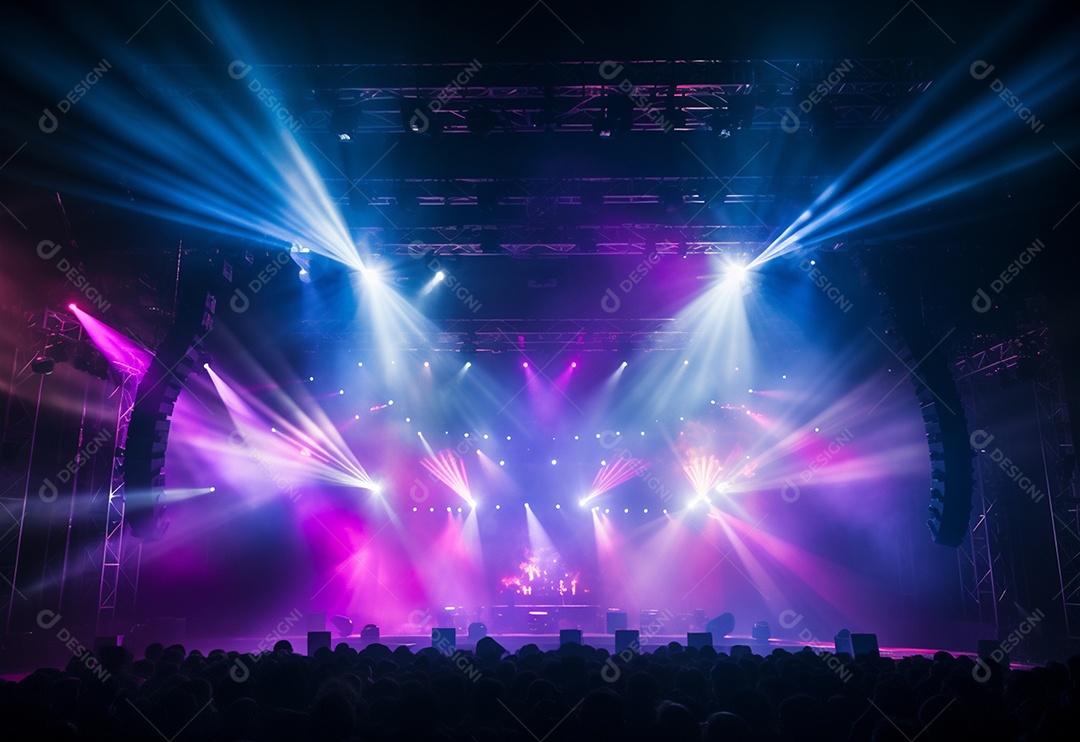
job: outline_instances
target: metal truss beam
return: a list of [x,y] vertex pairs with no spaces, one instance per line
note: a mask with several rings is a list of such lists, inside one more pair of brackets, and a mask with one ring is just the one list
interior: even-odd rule
[[[685,349],[695,336],[675,319],[577,319],[551,320],[506,318],[502,319],[460,319],[447,321],[439,331],[427,335],[407,334],[399,338],[399,349],[410,351],[481,353],[519,352],[523,350],[554,351],[565,349],[588,352],[611,352],[619,350],[638,349],[660,351]],[[356,321],[308,320],[302,322],[296,338],[302,338],[308,347],[316,346],[320,351],[335,347],[364,351],[378,348],[378,339],[372,335],[369,328]]]
[[105,522],[103,544],[99,544],[100,580],[97,602],[97,632],[102,633],[118,633],[117,620],[133,619],[138,590],[141,542],[124,536],[124,450],[126,446],[128,429],[135,403],[138,379],[135,374],[125,373],[114,394],[118,399],[115,445],[112,460],[107,501],[104,505]]
[[468,133],[466,111],[481,104],[497,113],[502,128],[518,131],[592,132],[596,121],[604,115],[607,96],[625,94],[635,102],[632,131],[658,131],[708,129],[707,116],[747,100],[742,128],[779,129],[785,113],[812,95],[827,91],[837,128],[878,128],[895,118],[909,98],[925,92],[934,81],[929,64],[918,58],[894,59],[832,59],[587,61],[543,64],[465,62],[457,64],[334,65],[266,65],[244,71],[203,66],[149,65],[144,68],[144,83],[198,110],[207,110],[254,83],[259,91],[283,104],[305,132],[329,132],[335,107],[356,112],[353,134],[401,132],[416,109],[430,119],[438,118],[442,134]]

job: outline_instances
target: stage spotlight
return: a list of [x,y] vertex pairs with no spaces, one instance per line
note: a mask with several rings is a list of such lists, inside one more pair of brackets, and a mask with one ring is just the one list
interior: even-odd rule
[[210,487],[209,490],[210,493],[212,493],[216,492],[216,487]]
[[32,372],[43,375],[49,375],[53,373],[56,364],[54,360],[43,356],[39,356],[32,361],[30,365]]
[[556,504],[555,507],[557,509],[561,509],[561,504]]
[[464,368],[467,369],[471,368],[472,364],[472,363],[467,361],[464,365]]
[[556,459],[552,459],[551,462],[552,465],[556,465],[557,464],[557,460]]
[[465,115],[466,127],[472,133],[482,137],[487,135],[500,124],[500,119],[497,113],[485,106],[477,105],[467,110]]
[[361,640],[368,641],[378,641],[380,638],[380,630],[378,626],[374,624],[368,624],[363,627],[360,633]]
[[504,460],[500,460],[499,463],[500,466],[505,466],[505,462]]
[[440,270],[436,272],[434,277],[436,282],[442,282],[445,278],[445,273]]
[[576,361],[574,361],[570,363],[571,368],[577,368],[577,364]]
[[705,630],[713,634],[714,637],[719,638],[725,637],[734,632],[735,626],[735,619],[732,613],[726,612],[710,620],[705,626]]
[[353,630],[353,622],[349,617],[338,615],[336,615],[330,618],[330,622],[338,631],[340,637],[344,638],[350,636]]
[[624,508],[624,513],[627,514],[629,513],[629,509],[628,508]]
[[525,502],[524,505],[525,508],[529,508],[529,503],[527,502]]
[[68,308],[74,311],[75,309],[76,311],[77,307],[75,303],[69,303]]
[[499,504],[498,503],[495,507],[496,510],[501,510],[501,505]]
[[529,367],[529,363],[527,362],[523,362],[522,365],[523,368],[527,368]]
[[430,363],[427,361],[425,361],[423,365],[424,365],[425,368],[429,368],[430,367]]
[[381,277],[378,270],[372,267],[365,267],[367,266],[361,268],[361,275],[364,283],[371,285],[379,284]]
[[753,624],[751,635],[756,641],[764,643],[768,641],[771,637],[771,632],[769,624],[767,621],[758,621]]

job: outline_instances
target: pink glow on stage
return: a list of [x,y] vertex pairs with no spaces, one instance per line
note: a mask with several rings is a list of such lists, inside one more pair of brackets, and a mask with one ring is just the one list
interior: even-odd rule
[[595,498],[619,485],[645,472],[649,468],[649,463],[641,459],[631,458],[623,455],[624,451],[614,459],[610,461],[598,471],[588,494],[580,504],[586,505]]
[[710,455],[706,457],[702,456],[693,457],[683,464],[683,470],[691,484],[694,492],[698,497],[705,497],[717,486],[724,474],[724,468],[716,458]]
[[446,449],[432,456],[426,457],[420,463],[434,476],[471,505],[474,501],[469,486],[467,474],[464,463],[460,457],[450,449]]
[[377,490],[377,484],[355,458],[323,411],[312,403],[315,410],[312,415],[306,414],[298,402],[285,395],[278,386],[270,389],[270,396],[296,418],[290,419],[277,411],[264,399],[232,383],[216,370],[210,369],[208,373],[237,429],[225,433],[230,436],[238,432],[246,438],[253,436],[252,442],[260,444],[277,438],[270,450],[283,451],[277,447],[283,440],[287,446],[283,452],[283,466],[288,466],[290,461],[297,462],[304,473],[303,479],[317,479],[345,486]]
[[134,341],[108,325],[77,308],[76,304],[70,304],[69,308],[73,311],[95,346],[109,362],[112,367],[123,372],[132,374],[140,379],[152,363],[152,354],[141,347]]
[[827,603],[846,621],[856,612],[850,596],[873,594],[875,588],[871,581],[844,566],[824,559],[763,529],[760,521],[755,525],[714,509],[710,516],[721,525],[733,543],[741,545],[737,549],[741,563],[747,566],[750,576],[769,587],[768,594],[775,597],[799,595],[801,600]]

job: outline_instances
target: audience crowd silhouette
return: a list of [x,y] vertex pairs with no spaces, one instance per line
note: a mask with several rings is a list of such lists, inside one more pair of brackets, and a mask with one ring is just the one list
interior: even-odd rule
[[0,686],[0,735],[5,739],[62,740],[359,741],[420,740],[428,741],[661,742],[782,742],[830,740],[857,742],[1044,740],[1073,738],[1080,727],[1080,657],[1031,669],[1009,669],[942,652],[930,657],[844,659],[842,670],[808,649],[732,658],[711,648],[691,649],[672,643],[623,661],[602,649],[572,644],[545,653],[533,644],[509,654],[491,638],[484,638],[473,651],[412,650],[372,644],[358,651],[344,644],[306,656],[295,653],[287,640],[258,655],[215,650],[207,654],[153,643],[137,661],[123,646],[100,649],[98,672],[73,659],[66,670],[42,669]]

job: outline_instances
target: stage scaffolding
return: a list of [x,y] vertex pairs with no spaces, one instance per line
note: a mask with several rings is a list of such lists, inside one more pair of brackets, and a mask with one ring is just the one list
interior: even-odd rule
[[[69,615],[66,625],[83,623],[89,630],[91,606],[96,604],[94,631],[99,634],[117,633],[117,620],[132,620],[138,588],[140,544],[124,537],[123,450],[138,380],[137,369],[111,366],[104,380],[66,370],[53,385],[76,394],[80,409],[71,413],[74,431],[51,442],[57,451],[43,449],[43,415],[49,408],[47,375],[32,370],[34,360],[46,356],[46,348],[66,345],[68,355],[88,343],[80,323],[70,313],[49,310],[31,315],[12,354],[11,378],[3,418],[3,479],[0,483],[0,604],[4,633],[22,633],[36,629],[32,618],[43,608]],[[33,522],[50,533],[37,553],[28,554],[24,538]],[[66,475],[57,475],[51,461],[68,462]],[[55,366],[65,363],[66,357],[58,351]]]
[[[1060,611],[1068,638],[1080,638],[1080,503],[1077,499],[1073,473],[1075,458],[1061,367],[1051,350],[1051,340],[1045,324],[1040,323],[1024,333],[967,354],[956,362],[955,371],[972,432],[982,436],[992,433],[981,428],[989,414],[987,401],[979,391],[978,379],[1008,374],[1032,389],[1041,468],[1037,477],[1046,498],[1034,499],[1030,506],[1044,509],[1053,535],[1058,595],[1044,597]],[[989,456],[975,453],[975,511],[968,542],[958,551],[965,619],[993,625],[1000,635],[1025,617],[1016,593],[1016,571],[1022,555],[1012,553],[1004,535],[1006,512],[1001,500],[1006,487],[1016,487],[1016,482],[1007,481]]]

